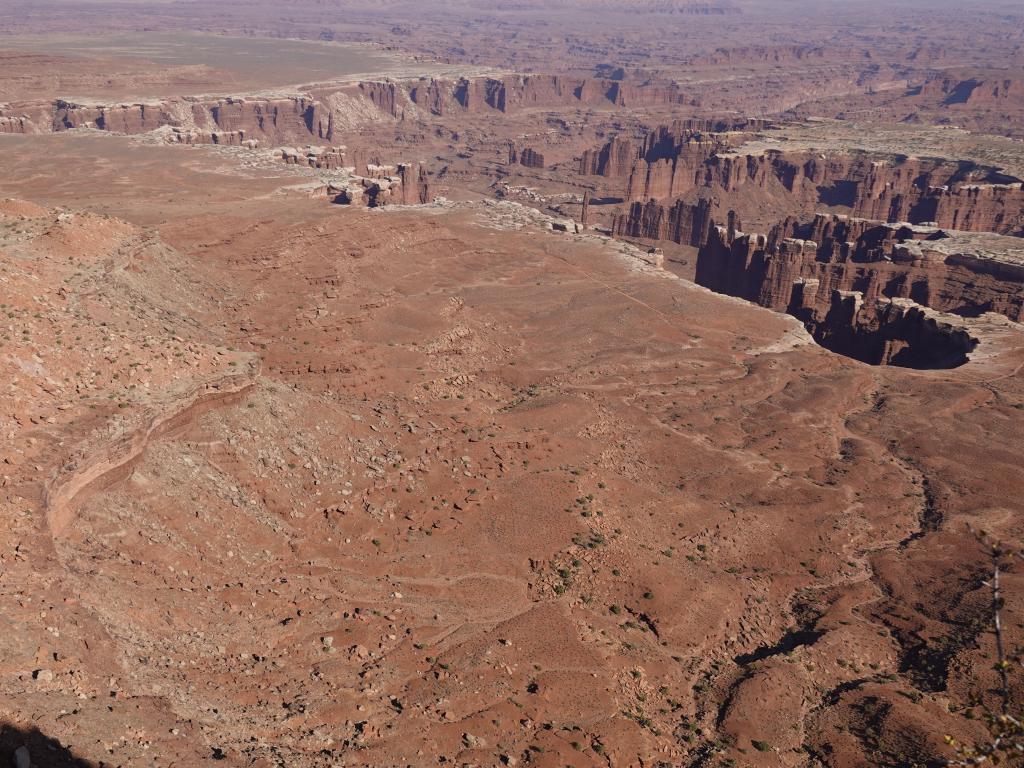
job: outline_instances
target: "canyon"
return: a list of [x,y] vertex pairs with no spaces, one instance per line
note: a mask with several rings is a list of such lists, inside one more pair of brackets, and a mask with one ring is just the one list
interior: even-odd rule
[[[622,188],[626,210],[613,216],[609,229],[614,235],[645,241],[667,241],[696,249],[694,280],[710,289],[799,317],[819,343],[869,363],[941,368],[965,363],[977,342],[956,318],[938,320],[925,310],[973,316],[992,311],[1018,322],[1024,297],[1024,182],[1001,169],[963,161],[854,152],[788,151],[765,147],[756,140],[771,126],[687,121],[658,127],[638,141],[618,136],[583,154],[578,171]],[[781,217],[761,234],[743,234],[741,221],[769,222]]]
[[742,217],[769,214],[811,214],[821,208],[841,208],[858,217],[889,222],[932,223],[953,229],[1024,236],[1024,181],[999,169],[961,161],[857,153],[791,152],[766,148],[744,153],[742,144],[752,136],[741,132],[716,133],[688,126],[662,126],[639,143],[614,138],[598,151],[583,154],[580,173],[625,180],[624,197],[631,207],[613,226],[622,235],[680,241],[677,234],[696,213],[691,204],[702,198],[714,201],[713,211],[736,210]]
[[979,317],[989,311],[1018,322],[1024,310],[1024,241],[995,235],[979,237],[913,225],[888,225],[840,216],[817,215],[811,224],[802,227],[790,221],[778,225],[766,236],[740,233],[734,227],[713,229],[699,253],[696,265],[696,282],[718,292],[736,296],[799,317],[822,345],[873,364],[899,364],[911,367],[951,367],[965,363],[978,342],[957,317],[938,318],[924,308],[961,317]]
[[[509,75],[499,78],[482,76],[452,80],[432,78],[400,82],[385,80],[309,88],[300,95],[275,98],[254,97],[178,98],[146,103],[80,103],[58,99],[51,102],[14,102],[0,108],[0,124],[7,133],[39,133],[87,127],[127,134],[146,133],[164,127],[192,129],[201,142],[217,133],[245,133],[272,145],[305,139],[330,144],[336,137],[335,120],[341,115],[370,109],[398,121],[414,118],[422,111],[437,117],[493,110],[506,115],[533,108],[565,108],[577,105],[628,108],[640,106],[667,106],[684,101],[676,83],[651,83],[633,84],[590,78],[570,78],[554,75]],[[339,119],[349,128],[352,120]]]
[[0,1],[0,762],[21,768],[441,766],[851,768],[953,765],[1000,749],[1004,766],[1020,763],[1014,734],[993,743],[998,713],[1023,711],[1018,647],[1024,644],[1020,448],[1024,404],[1024,13],[1011,1],[818,4],[809,0],[223,1],[219,2]]

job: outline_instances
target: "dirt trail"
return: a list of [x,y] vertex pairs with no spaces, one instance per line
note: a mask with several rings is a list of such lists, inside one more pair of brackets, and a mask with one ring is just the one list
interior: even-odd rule
[[127,477],[135,463],[141,458],[151,443],[189,424],[206,411],[239,401],[255,386],[259,373],[259,364],[254,364],[251,370],[243,374],[233,374],[203,383],[163,407],[140,428],[87,458],[88,463],[52,481],[44,490],[44,505],[47,523],[52,536],[56,539],[62,536],[73,521],[76,509],[92,495]]

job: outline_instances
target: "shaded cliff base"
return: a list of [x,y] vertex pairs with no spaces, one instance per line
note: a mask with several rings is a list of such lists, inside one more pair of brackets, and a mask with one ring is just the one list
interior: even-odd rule
[[10,724],[0,724],[0,765],[15,768],[99,768],[95,764],[78,757],[57,740],[48,736],[35,727],[20,727]]
[[834,291],[828,313],[820,320],[812,318],[805,323],[816,342],[830,350],[873,365],[892,365],[921,369],[955,368],[968,362],[969,356],[980,343],[980,338],[958,317],[936,312],[906,299],[894,299],[864,304],[862,293]]

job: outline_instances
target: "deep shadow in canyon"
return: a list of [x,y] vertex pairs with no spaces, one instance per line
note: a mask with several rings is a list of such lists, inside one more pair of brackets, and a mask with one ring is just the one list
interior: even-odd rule
[[21,728],[8,724],[0,724],[0,765],[13,768],[22,768],[27,765],[36,768],[105,768],[105,763],[96,764],[81,758],[65,747],[57,740],[48,736],[36,728]]

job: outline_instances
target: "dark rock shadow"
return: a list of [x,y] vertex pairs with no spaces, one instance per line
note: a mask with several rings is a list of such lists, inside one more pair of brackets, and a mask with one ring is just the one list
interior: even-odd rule
[[973,78],[959,83],[955,87],[942,104],[946,105],[961,104],[966,103],[973,92],[981,83]]
[[7,724],[0,724],[0,768],[22,768],[26,766],[33,768],[103,768],[75,755],[58,741],[44,734],[36,728],[23,729]]

